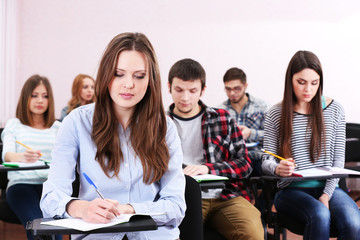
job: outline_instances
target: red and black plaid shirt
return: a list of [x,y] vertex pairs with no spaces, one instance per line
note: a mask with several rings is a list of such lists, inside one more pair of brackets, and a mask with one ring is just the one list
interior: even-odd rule
[[[251,162],[247,154],[247,150],[240,129],[236,124],[234,119],[232,119],[227,111],[222,109],[217,109],[208,107],[199,100],[199,104],[204,110],[205,108],[202,118],[202,136],[205,164],[209,169],[211,174],[228,177],[231,180],[226,185],[221,194],[221,199],[228,200],[238,196],[242,196],[250,201],[249,191],[240,180],[249,176],[252,171]],[[174,104],[172,104],[168,113],[172,119]]]

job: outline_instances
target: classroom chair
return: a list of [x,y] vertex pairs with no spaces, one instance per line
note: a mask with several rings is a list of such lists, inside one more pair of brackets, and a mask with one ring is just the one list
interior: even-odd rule
[[197,239],[202,240],[203,239],[202,207],[201,190],[197,181],[193,178],[189,176],[185,175],[186,182],[185,195],[185,200],[187,207],[184,218],[182,222],[179,227],[180,231],[180,240],[188,240]]
[[19,220],[15,214],[11,209],[7,203],[6,198],[6,189],[8,181],[6,172],[0,172],[0,192],[1,196],[0,201],[0,220],[8,223],[19,224],[21,224],[20,220]]
[[[20,220],[19,220],[15,214],[11,209],[7,203],[6,200],[6,190],[8,182],[7,176],[7,172],[0,172],[0,220],[9,223],[17,224],[21,224]],[[1,157],[3,144],[2,145],[1,137],[0,139],[0,155]],[[0,137],[3,130],[3,128],[0,128]],[[0,160],[0,165],[2,162],[2,160]]]
[[[360,171],[360,150],[359,152],[360,146],[360,124],[358,123],[346,123],[346,140],[345,161],[345,167],[352,170]],[[353,176],[349,177],[352,178],[357,178],[360,176]],[[356,202],[360,200],[360,196],[359,198],[355,199]]]
[[[280,216],[274,211],[273,202],[276,193],[279,189],[277,187],[277,180],[269,180],[262,177],[252,177],[250,180],[251,188],[254,193],[258,192],[258,187],[261,187],[262,194],[260,195],[255,194],[255,206],[261,201],[263,201],[264,208],[262,211],[261,217],[264,224],[265,240],[267,239],[267,227],[274,229],[274,240],[281,240],[280,236],[282,235],[282,239],[286,240],[286,229],[298,235],[302,235],[304,232],[304,223],[294,220],[293,219],[290,223],[288,219],[286,222],[282,220]],[[331,226],[330,233],[330,237],[337,237],[337,232],[336,228]],[[344,185],[346,189],[346,183],[345,178],[341,178],[339,184],[340,187]]]

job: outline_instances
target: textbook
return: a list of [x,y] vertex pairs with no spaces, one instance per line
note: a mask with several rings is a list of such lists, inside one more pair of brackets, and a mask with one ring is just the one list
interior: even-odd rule
[[203,174],[205,175],[200,175],[192,176],[197,182],[212,181],[220,181],[229,180],[229,178],[221,176],[219,176],[211,174]]
[[69,218],[50,221],[45,222],[41,222],[41,224],[55,226],[74,229],[81,231],[90,231],[96,229],[112,226],[123,223],[126,223],[130,221],[131,217],[136,215],[138,216],[142,215],[145,216],[149,216],[164,215],[167,213],[139,213],[135,214],[122,214],[113,219],[111,222],[105,224],[99,223],[90,223],[78,218]]
[[331,176],[335,174],[341,174],[356,175],[360,175],[360,172],[348,169],[332,167],[316,167],[318,168],[313,168],[304,170],[294,171],[291,177],[308,177],[327,176]]
[[2,163],[3,166],[8,167],[28,167],[43,166],[47,164],[43,161],[38,161],[33,163],[17,162],[6,162]]

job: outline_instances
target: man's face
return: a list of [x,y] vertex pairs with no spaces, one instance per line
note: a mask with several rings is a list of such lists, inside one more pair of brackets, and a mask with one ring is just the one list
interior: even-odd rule
[[231,103],[237,103],[241,101],[244,98],[246,89],[247,87],[247,83],[243,84],[240,79],[234,79],[236,80],[231,80],[224,83],[226,93]]
[[188,81],[183,81],[182,79],[175,77],[173,80],[172,85],[169,84],[169,90],[172,95],[173,100],[175,105],[174,112],[177,115],[181,117],[187,118],[195,116],[199,111],[198,102],[202,94],[205,89],[201,90],[201,81],[200,79]]

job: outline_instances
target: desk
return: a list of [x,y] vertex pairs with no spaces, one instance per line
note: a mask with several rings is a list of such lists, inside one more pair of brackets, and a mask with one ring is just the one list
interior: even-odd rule
[[129,222],[115,225],[104,228],[97,229],[85,232],[73,229],[60,227],[41,224],[41,222],[51,221],[55,219],[49,218],[35,219],[27,223],[26,230],[31,231],[34,236],[56,235],[56,234],[60,235],[81,234],[106,233],[125,232],[144,231],[153,230],[157,230],[158,227],[154,220],[149,216],[133,216]]
[[205,191],[209,189],[223,189],[225,186],[225,181],[202,181],[204,182],[199,182],[200,187],[202,191]]
[[[255,197],[256,205],[262,209],[262,220],[266,223],[268,227],[274,229],[274,239],[280,240],[280,233],[284,233],[284,238],[286,238],[286,231],[284,231],[285,227],[284,223],[280,221],[276,213],[277,212],[273,212],[273,200],[275,195],[278,190],[277,185],[278,181],[294,181],[317,180],[325,180],[331,178],[345,178],[349,176],[348,174],[334,174],[329,176],[322,176],[300,177],[292,177],[270,176],[254,177],[250,178],[251,187]],[[258,187],[261,187],[262,191],[260,197],[258,194]],[[301,235],[301,232],[294,232]]]
[[331,178],[344,178],[350,176],[347,174],[335,174],[331,175],[325,176],[320,176],[302,177],[287,177],[275,176],[265,175],[261,177],[254,177],[250,179],[261,179],[267,181],[278,181],[282,180],[287,181],[296,181],[315,180],[325,180]]
[[34,170],[49,169],[50,166],[48,165],[43,165],[41,166],[22,167],[5,167],[5,166],[0,168],[0,172],[17,171]]
[[7,173],[7,172],[12,171],[19,171],[34,170],[43,169],[47,169],[50,167],[47,165],[41,165],[43,166],[22,167],[5,167],[5,166],[0,168],[0,196],[1,194],[0,203],[0,220],[11,223],[17,224],[21,224],[20,220],[17,217],[13,212],[8,205],[6,201],[6,190],[8,182]]

